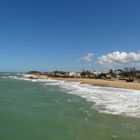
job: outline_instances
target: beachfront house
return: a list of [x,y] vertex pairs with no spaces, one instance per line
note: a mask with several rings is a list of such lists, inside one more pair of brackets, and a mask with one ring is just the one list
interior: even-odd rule
[[96,77],[100,75],[102,73],[100,72],[93,72],[94,76]]
[[135,74],[137,79],[140,79],[140,71],[136,71],[136,73]]
[[79,72],[69,72],[69,77],[80,78],[81,77],[81,73]]
[[95,76],[94,72],[92,72],[88,70],[86,71],[82,71],[81,74],[82,78],[95,78]]

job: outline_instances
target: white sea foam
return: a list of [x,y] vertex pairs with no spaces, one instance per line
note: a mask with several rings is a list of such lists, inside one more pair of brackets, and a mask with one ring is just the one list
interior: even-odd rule
[[88,101],[93,102],[93,108],[94,108],[100,112],[105,113],[117,115],[128,116],[133,117],[140,118],[140,91],[138,90],[133,90],[117,88],[106,87],[94,86],[86,84],[81,84],[78,82],[72,82],[59,80],[45,79],[44,80],[40,79],[31,79],[23,77],[13,77],[20,80],[25,80],[35,82],[43,82],[43,86],[56,86],[60,88],[69,94],[73,94],[80,97],[85,99]]
[[89,101],[94,103],[93,107],[100,112],[112,114],[117,115],[128,116],[140,118],[140,91],[138,90],[132,90],[117,88],[105,87],[93,86],[85,84],[81,84],[77,82],[71,82],[65,81],[53,80],[51,81],[46,81],[45,85],[50,85],[57,86],[62,89],[64,89],[67,93],[76,95],[81,97]]

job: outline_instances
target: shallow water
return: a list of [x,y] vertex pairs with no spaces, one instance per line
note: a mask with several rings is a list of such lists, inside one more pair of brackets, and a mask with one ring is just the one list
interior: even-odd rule
[[[35,82],[20,80],[0,78],[0,140],[63,140],[140,140],[140,119],[128,116],[121,116],[104,113],[102,108],[92,100],[88,102],[86,97],[78,91],[79,95],[76,93],[77,89],[77,85],[73,90],[67,83],[67,87],[63,84],[51,84],[51,82]],[[127,108],[127,106],[121,106],[123,104],[119,104],[123,111],[125,110],[122,108]],[[96,87],[96,90],[100,91],[100,94],[103,94],[101,89],[97,89],[100,87]],[[111,94],[116,89],[110,89]],[[127,97],[126,93],[123,97]],[[123,92],[120,88],[121,91],[119,95]],[[106,110],[105,106],[103,110]],[[107,90],[106,88],[102,90]],[[118,97],[115,95],[116,99]],[[132,102],[136,100],[132,100]]]

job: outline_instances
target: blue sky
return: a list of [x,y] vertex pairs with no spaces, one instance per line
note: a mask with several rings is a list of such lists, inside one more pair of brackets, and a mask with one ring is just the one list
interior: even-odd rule
[[[125,59],[135,55],[138,57],[137,62],[139,62],[140,40],[140,0],[67,0],[19,0],[1,0],[0,3],[0,71],[19,71],[38,70],[47,71],[53,70],[78,71],[89,68],[99,71],[106,67],[102,64],[98,64],[98,59],[105,55],[106,59],[110,59],[114,56],[113,52],[119,52],[117,57],[123,57],[121,52],[126,52]],[[94,55],[90,56],[89,61],[86,59],[89,53]],[[108,53],[112,53],[112,57],[108,57]],[[110,63],[107,68],[114,67]],[[131,52],[136,53],[131,56]],[[118,60],[112,60],[114,61],[118,62]]]

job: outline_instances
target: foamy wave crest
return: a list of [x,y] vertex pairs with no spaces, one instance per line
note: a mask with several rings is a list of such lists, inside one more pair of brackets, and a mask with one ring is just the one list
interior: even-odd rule
[[30,79],[30,75],[22,74],[21,74],[17,76],[8,76],[9,79],[21,80],[35,82],[44,82],[55,81],[57,80],[45,79]]
[[81,97],[89,101],[94,103],[93,107],[100,112],[105,113],[113,114],[116,115],[129,116],[133,117],[140,118],[140,91],[136,90],[121,89],[117,88],[105,87],[93,86],[85,84],[81,84],[77,82],[73,82],[54,80],[49,80],[43,85],[50,85],[57,86],[62,89],[64,89],[67,93],[76,95]]

